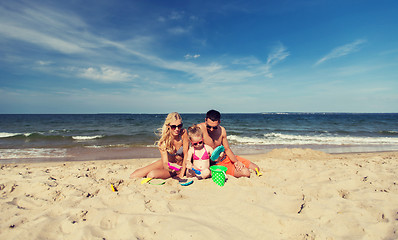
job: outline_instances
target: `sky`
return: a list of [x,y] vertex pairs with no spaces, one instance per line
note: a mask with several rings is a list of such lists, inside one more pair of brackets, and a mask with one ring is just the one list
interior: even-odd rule
[[178,0],[93,0],[48,1],[36,0],[1,0],[0,5],[0,113],[166,113],[176,111],[182,113],[203,113],[212,108],[224,113],[293,112],[398,112],[398,0],[264,0],[260,1]]

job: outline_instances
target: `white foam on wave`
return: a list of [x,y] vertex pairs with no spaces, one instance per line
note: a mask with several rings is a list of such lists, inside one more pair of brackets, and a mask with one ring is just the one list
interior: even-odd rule
[[94,136],[72,136],[72,140],[73,139],[77,141],[87,141],[96,139],[103,138],[103,135],[96,135]]
[[318,135],[314,136],[296,135],[292,135],[277,133],[271,133],[267,134],[264,134],[263,138],[257,137],[242,137],[234,135],[228,136],[228,140],[232,142],[237,144],[258,145],[279,145],[284,144],[301,145],[305,145],[309,144],[314,145],[362,145],[366,144],[373,145],[377,145],[398,144],[398,138],[384,137],[364,137],[342,136],[338,136]]
[[110,144],[108,145],[94,145],[84,146],[84,148],[100,149],[103,148],[126,148],[132,145],[126,144]]
[[28,148],[24,149],[0,149],[0,160],[9,159],[17,159],[36,158],[60,158],[67,157],[66,151],[68,151],[65,149],[51,148]]
[[22,134],[20,133],[14,133],[0,132],[0,138],[5,138],[17,136]]
[[66,129],[63,129],[59,130],[49,130],[49,133],[55,133],[62,132],[60,133],[65,132],[70,132],[70,130]]
[[386,131],[387,133],[394,134],[398,134],[398,131]]
[[0,138],[7,138],[16,136],[23,135],[26,137],[28,137],[32,135],[34,133],[14,133],[0,132]]
[[229,141],[233,143],[243,144],[254,145],[258,144],[261,145],[265,145],[269,144],[269,142],[268,140],[264,138],[248,137],[243,137],[234,135],[230,135],[227,137],[228,141]]
[[104,148],[104,146],[95,145],[92,145],[88,146],[84,146],[84,148],[86,148],[99,149]]

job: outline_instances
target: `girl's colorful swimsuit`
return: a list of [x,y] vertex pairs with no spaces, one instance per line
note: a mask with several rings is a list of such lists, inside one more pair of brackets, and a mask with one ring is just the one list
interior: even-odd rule
[[209,160],[210,157],[209,156],[207,151],[205,147],[204,146],[205,151],[201,158],[200,159],[197,155],[196,157],[195,150],[194,148],[193,159],[194,160]]

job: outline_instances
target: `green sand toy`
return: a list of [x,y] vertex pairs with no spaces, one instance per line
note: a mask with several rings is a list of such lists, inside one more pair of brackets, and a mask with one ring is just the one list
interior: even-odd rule
[[223,166],[214,165],[210,167],[212,178],[212,179],[216,184],[220,186],[224,186],[225,182],[226,176],[227,167]]

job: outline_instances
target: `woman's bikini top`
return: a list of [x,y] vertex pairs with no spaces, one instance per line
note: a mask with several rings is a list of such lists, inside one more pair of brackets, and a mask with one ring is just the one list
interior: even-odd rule
[[177,151],[177,152],[173,154],[169,153],[170,155],[175,156],[183,156],[183,146],[181,146]]
[[198,157],[195,153],[195,148],[194,151],[193,156],[193,160],[209,160],[209,156],[207,151],[205,147],[204,146],[205,151],[201,158]]

